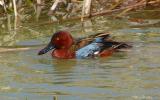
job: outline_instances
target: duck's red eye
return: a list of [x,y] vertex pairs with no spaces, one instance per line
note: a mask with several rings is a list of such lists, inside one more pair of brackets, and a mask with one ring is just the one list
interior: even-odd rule
[[58,38],[57,36],[56,40],[60,40],[59,36]]

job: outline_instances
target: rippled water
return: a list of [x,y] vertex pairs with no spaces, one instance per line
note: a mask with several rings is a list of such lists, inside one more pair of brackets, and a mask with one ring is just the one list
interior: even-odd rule
[[[152,16],[144,18],[144,23],[131,22],[125,19],[113,19],[105,17],[99,17],[88,20],[82,25],[82,23],[75,21],[72,22],[58,23],[46,25],[34,25],[35,23],[31,23],[27,24],[27,22],[23,24],[18,29],[9,31],[5,25],[1,28],[0,43],[0,82],[0,100],[116,100],[159,100],[160,96],[160,16],[156,11],[156,18],[153,17],[154,13],[145,12],[144,15],[147,13]],[[38,56],[37,53],[40,49],[45,46],[53,32],[60,29],[64,29],[72,32],[72,35],[76,37],[82,37],[99,32],[108,31],[112,33],[113,38],[122,41],[131,42],[133,48],[126,52],[119,52],[110,57],[103,58],[87,59],[69,59],[71,60],[51,58],[50,53],[42,56]],[[139,14],[131,16],[136,18]],[[3,49],[8,51],[4,52]]]

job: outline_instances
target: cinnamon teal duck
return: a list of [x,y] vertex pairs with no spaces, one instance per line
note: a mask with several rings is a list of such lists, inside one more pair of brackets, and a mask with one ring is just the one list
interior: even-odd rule
[[63,59],[82,58],[89,58],[100,57],[104,57],[112,55],[114,52],[119,51],[122,49],[124,49],[131,48],[132,46],[124,42],[119,42],[115,41],[110,38],[110,34],[108,33],[100,33],[93,35],[91,35],[85,38],[74,39],[69,32],[63,31],[59,31],[55,33],[54,33],[48,45],[44,48],[38,52],[38,55],[41,55],[46,53],[51,50],[52,50],[52,57],[60,58]]

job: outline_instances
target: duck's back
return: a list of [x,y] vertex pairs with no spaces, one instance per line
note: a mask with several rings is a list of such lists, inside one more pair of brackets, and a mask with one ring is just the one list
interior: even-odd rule
[[107,39],[103,37],[98,37],[93,40],[95,41],[93,41],[89,44],[83,47],[76,51],[76,57],[79,58],[88,58],[100,56],[108,56],[110,55],[115,51],[122,49],[130,48],[131,46],[123,42],[118,42],[108,39]]

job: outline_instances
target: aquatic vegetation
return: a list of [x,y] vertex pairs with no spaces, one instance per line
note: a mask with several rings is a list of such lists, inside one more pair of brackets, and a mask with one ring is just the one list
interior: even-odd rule
[[112,14],[113,13],[118,12],[117,16],[119,17],[123,15],[127,12],[135,9],[139,9],[143,7],[150,6],[159,6],[159,0],[82,0],[56,0],[52,1],[48,0],[38,0],[34,1],[30,0],[1,0],[0,3],[0,14],[5,17],[9,14],[13,15],[16,17],[20,18],[21,20],[26,19],[27,19],[26,16],[35,15],[36,19],[43,16],[44,15],[54,16],[54,21],[59,19],[61,16],[61,19],[66,19],[76,17],[81,18],[82,22],[83,20],[83,18],[88,17],[107,14],[108,15]]

